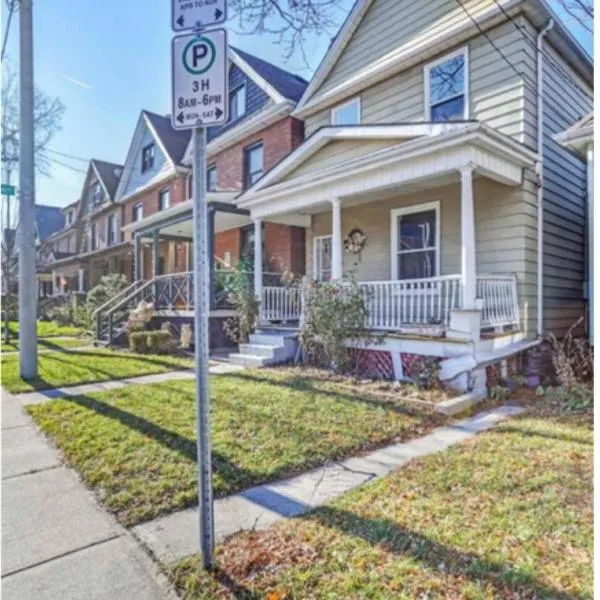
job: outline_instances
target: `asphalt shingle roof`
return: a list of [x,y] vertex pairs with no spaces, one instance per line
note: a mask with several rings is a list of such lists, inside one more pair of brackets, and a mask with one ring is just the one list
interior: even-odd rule
[[145,110],[144,113],[150,121],[170,157],[175,164],[180,164],[182,160],[189,142],[191,134],[190,130],[181,131],[173,129],[170,118]]
[[123,166],[117,164],[99,160],[97,159],[91,159],[97,170],[99,175],[107,189],[110,199],[113,201],[123,169]]
[[65,217],[60,207],[41,205],[35,205],[35,224],[39,240],[42,241],[58,231],[64,228],[65,224]]
[[264,79],[284,97],[295,102],[299,101],[308,85],[307,81],[301,77],[284,70],[270,63],[236,48],[231,48],[245,61]]

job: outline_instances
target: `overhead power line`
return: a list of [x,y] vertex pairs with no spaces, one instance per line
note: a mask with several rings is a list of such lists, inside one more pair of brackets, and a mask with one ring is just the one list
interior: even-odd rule
[[53,163],[81,174],[87,174],[87,171],[80,169],[77,168],[57,160],[58,159],[50,158],[48,159]]
[[75,160],[78,160],[82,162],[88,163],[90,159],[88,159],[78,156],[65,153],[49,148],[45,149],[51,153],[56,154],[56,155]]

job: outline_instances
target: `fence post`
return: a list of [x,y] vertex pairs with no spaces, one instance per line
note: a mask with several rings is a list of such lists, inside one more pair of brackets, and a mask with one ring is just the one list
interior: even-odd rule
[[113,323],[112,312],[109,312],[107,316],[108,316],[108,331],[107,335],[108,345],[112,344],[113,338]]

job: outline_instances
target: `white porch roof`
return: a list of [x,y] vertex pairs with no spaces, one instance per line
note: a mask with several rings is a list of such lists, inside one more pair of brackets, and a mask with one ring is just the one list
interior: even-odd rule
[[[471,166],[475,172],[507,185],[521,185],[523,167],[534,167],[538,155],[526,148],[522,144],[484,124],[476,122],[455,123],[421,123],[397,125],[368,125],[345,127],[324,127],[267,174],[235,201],[240,208],[249,209],[253,218],[269,218],[274,215],[293,212],[300,213],[309,208],[336,198],[341,199],[389,189],[455,173],[463,167]],[[352,139],[358,143],[368,140],[393,140],[398,142],[379,150],[351,158],[320,168],[317,161],[314,169],[297,177],[285,178],[330,142]]]

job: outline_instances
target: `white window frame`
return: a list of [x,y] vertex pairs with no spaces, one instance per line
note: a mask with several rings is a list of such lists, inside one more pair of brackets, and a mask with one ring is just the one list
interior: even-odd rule
[[[106,227],[106,233],[107,231],[106,240],[107,246],[108,246],[118,243],[117,237],[117,233],[118,229],[117,224],[117,217],[116,212],[112,214],[107,216]],[[111,219],[113,219],[114,227],[114,231],[111,231]],[[111,241],[111,233],[114,233],[114,237]]]
[[[423,212],[431,210],[435,210],[436,215],[435,219],[436,225],[435,246],[426,250],[433,250],[435,253],[435,272],[433,277],[439,277],[440,273],[441,239],[441,222],[440,201],[434,201],[432,202],[424,203],[400,208],[392,209],[390,213],[391,228],[390,233],[391,273],[391,280],[395,281],[399,280],[398,275],[398,256],[399,252],[397,247],[398,231],[398,217],[410,214]],[[426,249],[413,250],[413,252],[422,252]],[[406,254],[411,251],[405,251]]]
[[[343,109],[349,105],[356,103],[358,104],[358,124],[362,124],[362,107],[361,96],[356,96],[345,102],[336,106],[332,107],[330,111],[330,125],[336,126],[335,120],[335,116],[337,112]],[[344,125],[336,125],[339,126],[353,126],[350,124],[346,124]]]
[[[133,215],[135,215],[135,217],[132,222],[138,222],[142,220],[143,220],[144,216],[143,215],[143,203],[136,203],[133,207]],[[140,210],[139,219],[138,217],[138,213],[137,209],[139,208]]]
[[[330,239],[333,245],[333,237],[330,233],[329,235],[313,236],[313,279],[316,281],[324,281],[320,276],[319,270],[320,266],[317,261],[317,244],[321,241],[325,239]],[[333,271],[333,263],[332,265],[331,271]]]
[[[231,114],[229,116],[229,121],[233,122],[245,116],[247,112],[247,89],[246,82],[245,82],[235,87],[229,91],[228,98],[228,110],[230,113],[231,99],[232,94],[242,91],[243,99],[243,112],[235,116]],[[238,106],[238,113],[239,111],[239,104]]]
[[[470,117],[469,73],[469,57],[468,46],[463,46],[455,51],[445,55],[429,63],[424,66],[424,97],[425,121],[432,122],[431,114],[430,91],[430,71],[438,65],[454,58],[462,55],[464,59],[464,91],[463,93],[465,97],[463,115],[463,119],[467,121]],[[451,96],[445,100],[451,99]]]

